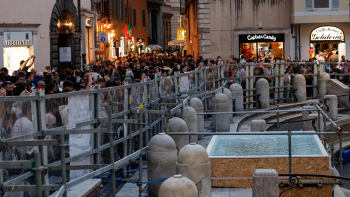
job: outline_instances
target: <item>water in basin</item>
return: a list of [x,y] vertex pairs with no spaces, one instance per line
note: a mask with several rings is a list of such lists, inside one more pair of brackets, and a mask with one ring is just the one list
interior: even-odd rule
[[[210,152],[209,151],[209,156],[265,156],[263,155],[276,156],[289,155],[288,148],[288,136],[276,135],[264,136],[260,135],[252,136],[243,135],[241,136],[217,136],[216,140],[213,145]],[[310,135],[293,135],[292,138],[292,156],[309,155],[322,155],[322,151],[321,151],[317,142],[316,141],[314,136]]]

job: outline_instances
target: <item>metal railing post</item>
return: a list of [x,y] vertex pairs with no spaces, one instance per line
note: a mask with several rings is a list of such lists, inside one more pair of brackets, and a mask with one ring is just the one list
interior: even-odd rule
[[279,109],[279,105],[277,105],[277,131],[281,130],[280,129],[280,116]]
[[339,153],[340,157],[339,159],[340,167],[340,176],[343,176],[343,160],[342,149],[343,151],[342,144],[342,131],[339,131],[339,137],[340,149]]
[[312,65],[314,65],[313,68],[313,74],[317,74],[317,76],[313,76],[313,85],[317,85],[314,87],[313,88],[313,97],[317,97],[318,93],[318,78],[320,74],[319,66],[316,62]]
[[[335,162],[334,159],[335,161],[334,154],[334,136],[332,133],[331,138],[331,164],[334,168],[335,164]],[[331,132],[333,132],[333,126],[331,123]]]
[[[279,75],[279,82],[281,86],[285,86],[284,81],[285,65],[286,64],[280,64]],[[284,92],[280,92],[279,94],[279,98],[281,103],[284,103]],[[280,88],[279,90],[282,91],[280,90],[284,90],[284,88]],[[290,101],[288,100],[286,100],[286,103]]]
[[139,197],[141,197],[143,189],[142,186],[142,172],[143,164],[142,160],[143,152],[142,154],[143,144],[143,95],[141,94],[140,98],[140,102],[139,119],[139,127],[140,131],[139,138],[139,146],[140,150],[139,159],[139,179],[138,183],[139,189]]
[[[93,118],[95,119],[99,119],[101,110],[101,93],[99,92],[100,88],[100,86],[96,86],[93,88],[97,90],[97,92],[90,96],[90,102],[91,100],[94,104],[92,107],[91,111],[93,111]],[[99,148],[101,144],[101,133],[90,134],[91,138],[92,136],[91,142],[94,142],[91,144],[91,148],[94,149],[99,149]],[[100,152],[96,152],[93,157],[93,163],[97,164],[101,164],[101,161]],[[101,126],[97,123],[96,123],[92,126],[96,129],[100,127]]]
[[[129,88],[127,88],[128,101],[127,110],[131,110],[132,106],[131,107],[132,101],[131,87]],[[127,141],[127,155],[130,155],[132,152],[132,138],[130,137]],[[126,123],[127,127],[127,135],[124,136],[129,136],[131,135],[132,131],[131,125],[128,123]],[[132,119],[132,117],[129,113],[127,116],[127,119]],[[127,171],[131,170],[131,166],[129,164],[127,167]]]
[[293,173],[292,172],[292,154],[291,145],[291,141],[292,133],[290,129],[288,132],[288,143],[289,159],[289,174]]
[[[250,78],[246,79],[249,81],[249,86],[245,86],[248,87],[245,89],[249,90],[248,89],[251,91],[246,91],[246,93],[249,97],[250,96],[254,95],[254,90],[253,92],[254,86],[254,69],[253,65],[249,65],[248,68],[249,68],[248,77]],[[254,101],[254,99],[255,98],[251,97],[247,100],[250,102]],[[252,108],[253,106],[253,104],[251,104],[250,103],[249,108]]]
[[[204,88],[204,92],[207,92],[206,76],[206,66],[204,66],[203,69],[203,76]],[[208,109],[207,103],[208,104],[206,97],[203,101],[204,103],[203,102],[204,106],[204,111],[206,112]]]
[[[279,74],[280,70],[279,68],[280,64],[275,64],[275,72],[274,87],[273,92],[275,92],[279,91],[279,85],[280,87],[279,80]],[[278,93],[274,93],[273,95],[274,99],[274,104],[277,104],[278,97],[279,95]]]
[[60,134],[60,147],[61,163],[61,167],[62,181],[62,185],[64,185],[65,189],[64,194],[63,192],[63,197],[67,197],[67,188],[66,181],[67,183],[66,169],[65,152],[65,146],[67,145],[63,143],[65,143],[64,138],[64,134]]
[[[214,110],[212,111],[217,112],[216,105],[216,94],[214,91],[213,95],[214,93],[213,97],[214,99],[213,103],[214,101]],[[216,114],[214,115],[215,119],[215,132],[217,132],[218,131],[217,126],[217,115]]]
[[[144,100],[145,104],[149,104],[150,103],[149,99],[147,99],[148,92],[149,88],[148,89],[148,84],[145,86],[143,87],[145,87],[142,95],[140,95],[140,99],[141,97],[143,100],[143,95],[144,95],[146,95],[146,99]],[[146,145],[148,143],[150,138],[149,137],[149,129],[147,129],[145,133],[145,141]],[[148,125],[149,119],[149,114],[145,114],[145,127],[149,126]],[[147,109],[149,109],[148,106]]]
[[36,151],[35,151],[34,155],[35,163],[35,168],[34,172],[35,172],[36,183],[36,187],[37,197],[41,197],[43,196],[42,183],[43,183],[42,180],[42,174],[40,169],[39,169],[41,166],[41,162],[40,153]]
[[[47,129],[46,122],[46,111],[45,100],[39,99],[36,104],[37,110],[38,132],[40,132]],[[46,166],[48,163],[48,146],[42,146],[38,148],[40,149],[39,154],[41,154],[41,158],[40,159],[42,163],[40,165]],[[49,184],[49,178],[48,173],[45,174],[43,178],[45,180],[41,183],[48,184]],[[39,91],[35,93],[38,97],[46,95],[45,94],[45,92],[43,91]],[[49,195],[49,191],[45,191],[45,192],[47,196]]]
[[[128,100],[129,90],[130,89],[126,88],[124,90],[124,111],[128,110],[129,108],[129,102]],[[125,158],[128,154],[128,140],[125,140],[123,143],[123,158]],[[128,131],[129,125],[127,123],[123,123],[123,130],[124,132],[123,137],[126,137],[128,135]],[[127,172],[128,167],[126,166],[127,167],[123,167],[123,177],[125,177],[127,176]],[[129,115],[124,115],[124,120],[127,120]]]
[[108,111],[108,128],[109,140],[110,148],[109,146],[110,152],[110,162],[112,166],[112,169],[110,170],[112,183],[112,193],[114,197],[116,194],[116,185],[115,172],[114,161],[115,163],[114,154],[113,136],[112,121],[112,106],[110,103]]
[[321,119],[320,115],[321,117],[321,112],[319,108],[318,111],[318,127],[316,132],[321,132],[320,127],[321,129]]
[[[160,75],[157,75],[156,78],[158,81],[157,80],[158,86],[158,91],[157,89],[159,97],[158,97],[159,99],[162,94],[162,90],[161,83],[160,79],[161,81]],[[156,126],[156,134],[160,133],[161,129],[160,126],[161,128],[160,124],[162,123],[158,122]],[[160,114],[158,114],[157,115],[156,114],[157,120],[161,117]],[[156,110],[160,110],[162,108],[159,106],[155,107],[158,109]]]
[[[327,117],[323,116],[324,127],[323,132],[326,132],[326,118]],[[324,135],[322,135],[322,141],[324,144],[325,150],[327,148],[326,145],[327,145]]]

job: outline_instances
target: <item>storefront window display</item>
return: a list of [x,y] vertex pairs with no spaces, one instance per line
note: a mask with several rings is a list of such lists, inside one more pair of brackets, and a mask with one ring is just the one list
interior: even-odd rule
[[25,60],[29,58],[33,52],[32,33],[30,32],[4,32],[4,38],[5,38],[4,42],[3,53],[4,67],[8,69],[10,74],[14,71],[19,70],[20,68],[20,62],[21,60]]
[[244,55],[246,60],[252,59],[255,58],[264,60],[268,57],[271,61],[276,59],[277,58],[283,58],[284,54],[284,34],[248,34],[246,35],[241,35],[239,36],[240,46],[240,55],[242,54]]

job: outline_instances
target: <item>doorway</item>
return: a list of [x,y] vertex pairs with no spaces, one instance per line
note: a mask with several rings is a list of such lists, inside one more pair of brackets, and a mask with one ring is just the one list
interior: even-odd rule
[[[81,59],[80,55],[81,51],[80,41],[79,22],[77,13],[77,9],[73,1],[57,0],[53,8],[51,17],[50,30],[50,41],[51,49],[50,53],[51,63],[51,69],[55,69],[57,71],[63,72],[67,69],[73,67],[79,69],[81,68]],[[64,55],[64,61],[60,61]]]
[[[59,72],[63,72],[64,73],[66,69],[71,69],[73,65],[73,61],[72,57],[74,57],[74,34],[59,34],[58,44],[59,48]],[[62,49],[63,48],[70,48],[70,61],[65,60],[65,61],[61,59],[67,59],[60,56],[63,55],[65,55],[61,53]]]

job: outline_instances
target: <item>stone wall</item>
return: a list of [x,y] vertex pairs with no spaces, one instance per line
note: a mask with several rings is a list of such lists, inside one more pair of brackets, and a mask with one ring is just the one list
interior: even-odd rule
[[[290,1],[284,0],[268,1],[244,0],[229,0],[225,1],[213,0],[198,0],[198,16],[200,52],[204,58],[216,59],[217,56],[222,56],[223,59],[227,60],[231,54],[238,58],[239,52],[238,34],[258,33],[285,33],[285,38],[284,55],[288,57],[290,49]],[[257,28],[260,23],[263,28]]]

